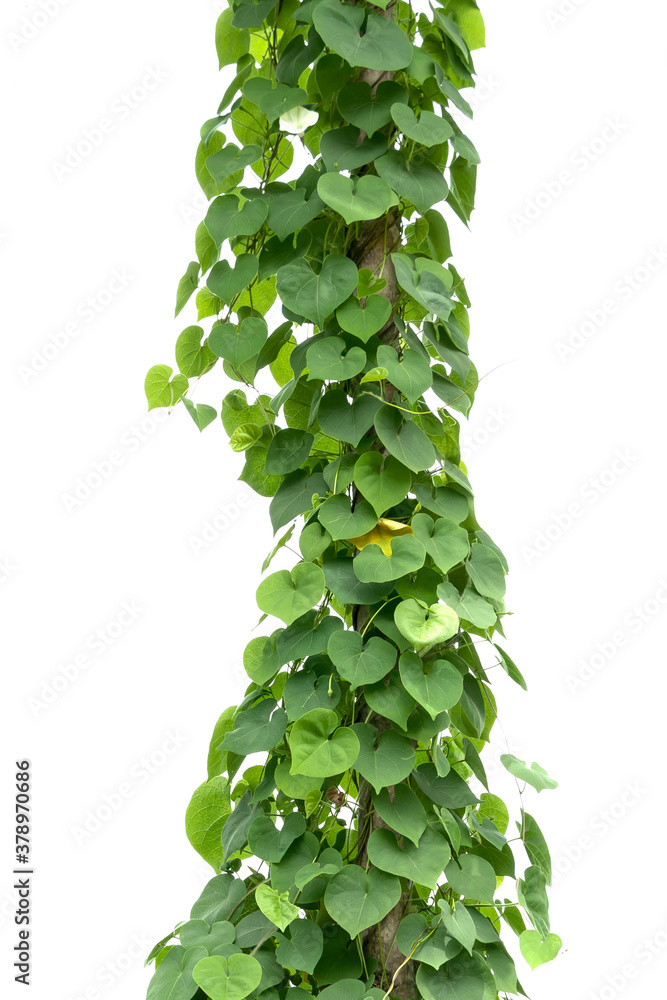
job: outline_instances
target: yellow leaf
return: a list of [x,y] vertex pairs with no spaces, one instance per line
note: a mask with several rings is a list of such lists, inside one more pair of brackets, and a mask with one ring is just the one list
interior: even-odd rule
[[391,519],[380,518],[376,526],[364,535],[347,540],[352,543],[360,550],[373,543],[380,546],[385,556],[389,557],[392,553],[391,546],[392,538],[403,535],[414,534],[413,530],[410,526]]

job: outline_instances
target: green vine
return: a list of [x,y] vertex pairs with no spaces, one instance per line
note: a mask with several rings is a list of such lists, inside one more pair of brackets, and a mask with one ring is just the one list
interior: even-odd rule
[[207,780],[196,789],[186,815],[187,837],[215,872],[189,916],[153,948],[149,1000],[309,1000],[388,1000],[489,1000],[524,993],[500,931],[507,925],[532,969],[556,956],[562,943],[550,930],[546,889],[552,879],[549,852],[538,824],[523,808],[523,790],[557,787],[544,770],[504,753],[501,763],[521,783],[518,837],[508,837],[509,809],[489,788],[482,756],[497,715],[489,671],[497,665],[524,688],[523,676],[496,639],[503,636],[506,558],[475,518],[473,495],[459,451],[459,420],[471,411],[479,378],[468,351],[470,300],[452,260],[448,224],[438,204],[467,224],[473,211],[478,154],[459,124],[473,114],[462,92],[475,84],[471,51],[484,45],[484,23],[474,0],[441,0],[430,16],[405,2],[352,3],[336,0],[235,0],[219,19],[215,37],[220,66],[237,67],[215,115],[202,126],[195,170],[210,206],[195,235],[196,256],[178,285],[176,315],[194,299],[198,323],[211,318],[211,329],[189,325],[176,340],[177,369],[157,364],[145,378],[149,408],[184,405],[201,432],[218,417],[216,408],[193,400],[191,389],[218,361],[236,386],[222,401],[221,419],[233,450],[245,456],[240,478],[270,502],[269,515],[277,540],[263,571],[282,547],[298,556],[294,567],[267,573],[256,591],[258,609],[283,625],[248,642],[243,659],[250,683],[242,703],[223,711],[211,739]]

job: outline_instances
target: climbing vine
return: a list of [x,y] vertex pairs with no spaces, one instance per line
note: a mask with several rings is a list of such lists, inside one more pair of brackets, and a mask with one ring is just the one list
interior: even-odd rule
[[[201,432],[219,416],[215,407],[194,400],[194,385],[219,362],[235,387],[223,398],[220,417],[233,450],[243,456],[240,478],[266,499],[276,540],[255,595],[261,613],[283,624],[248,643],[243,657],[250,684],[240,705],[223,710],[211,739],[207,780],[196,789],[186,813],[186,835],[215,872],[188,916],[153,948],[149,1000],[309,1000],[387,1000],[488,1000],[524,992],[500,931],[517,935],[520,951],[532,969],[556,956],[562,942],[550,931],[546,890],[551,878],[549,851],[536,821],[524,808],[523,791],[557,786],[544,769],[505,753],[500,760],[520,786],[515,834],[506,806],[490,789],[482,757],[497,715],[490,671],[497,666],[524,688],[524,677],[502,646],[506,559],[475,517],[473,494],[459,451],[460,420],[469,414],[480,378],[468,352],[470,300],[451,258],[448,219],[468,224],[474,205],[478,153],[461,126],[472,113],[463,91],[475,85],[471,51],[484,45],[484,23],[474,0],[444,0],[420,12],[404,2],[324,0],[234,0],[217,21],[216,42],[220,67],[236,66],[216,113],[202,128],[195,169],[210,206],[194,237],[196,254],[178,285],[176,313],[196,307],[197,323],[183,330],[174,347],[177,369],[157,364],[145,378],[149,408],[184,406]],[[287,544],[298,559],[291,570],[270,571],[272,558]]]

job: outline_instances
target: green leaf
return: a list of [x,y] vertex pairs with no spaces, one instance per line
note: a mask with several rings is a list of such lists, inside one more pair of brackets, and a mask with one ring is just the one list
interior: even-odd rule
[[236,260],[233,268],[227,260],[220,261],[214,266],[207,279],[207,287],[225,304],[232,304],[239,294],[257,277],[259,264],[257,258],[252,254],[241,254]]
[[242,452],[252,447],[262,436],[262,428],[254,424],[240,424],[234,431],[230,439],[230,447],[236,452]]
[[250,34],[248,30],[235,28],[231,24],[234,12],[230,7],[221,13],[216,24],[215,41],[220,70],[227,65],[238,62],[241,57],[249,51],[250,41]]
[[351,727],[359,739],[360,751],[354,767],[373,787],[377,794],[384,787],[396,784],[406,778],[412,771],[416,763],[416,753],[411,741],[393,730],[388,730],[378,735],[374,726],[366,723],[358,723]]
[[299,538],[299,548],[303,557],[307,561],[317,561],[322,554],[330,546],[332,539],[328,532],[321,528],[318,522],[312,522],[303,529]]
[[334,389],[325,393],[318,412],[318,421],[321,429],[327,436],[352,444],[355,448],[372,425],[382,401],[373,395],[365,393],[357,397],[350,404],[346,393],[340,389]]
[[226,360],[237,369],[257,354],[267,339],[268,329],[265,321],[260,317],[251,316],[246,318],[237,326],[230,323],[216,323],[212,329],[208,342],[210,349],[213,354]]
[[427,816],[423,806],[413,791],[406,784],[397,784],[394,789],[393,801],[388,791],[384,789],[378,794],[373,794],[373,804],[377,812],[387,825],[399,834],[409,839],[417,846],[419,841],[427,826]]
[[514,662],[509,656],[498,644],[493,644],[498,654],[501,665],[510,678],[518,684],[525,690],[527,690],[527,685],[523,676]]
[[364,693],[365,698],[369,706],[380,715],[384,716],[404,729],[407,724],[408,719],[415,706],[415,701],[402,685],[398,671],[393,671],[376,684],[366,686]]
[[520,760],[511,754],[503,754],[500,759],[503,765],[512,775],[521,780],[525,781],[533,787],[539,792],[545,789],[554,789],[558,787],[558,782],[550,778],[546,771],[539,765],[535,763],[529,766],[525,762]]
[[310,453],[314,440],[314,435],[305,431],[292,428],[279,430],[272,439],[268,448],[265,466],[266,472],[270,474],[287,474],[298,469]]
[[445,660],[438,660],[434,663],[425,663],[416,653],[406,652],[400,657],[399,666],[401,679],[407,691],[426,709],[434,720],[441,712],[451,709],[459,700],[463,689],[463,682],[459,671],[451,664]]
[[196,378],[208,371],[216,362],[216,357],[205,343],[201,344],[205,331],[199,326],[191,326],[184,329],[177,339],[175,349],[175,356],[180,372],[187,378]]
[[419,991],[424,1000],[441,1000],[445,997],[449,1000],[496,1000],[497,992],[493,975],[482,957],[475,953],[472,957],[454,958],[444,967],[438,970],[434,970],[423,964],[419,966],[416,979]]
[[261,610],[282,620],[288,625],[314,606],[322,597],[325,585],[324,575],[321,568],[315,564],[302,562],[296,565],[291,571],[281,570],[272,574],[261,583],[257,590],[257,604]]
[[404,844],[400,846],[395,833],[387,829],[376,829],[370,835],[368,845],[368,856],[372,864],[384,871],[403,877],[434,890],[451,856],[450,848],[446,840],[434,830],[427,828],[416,846],[412,844]]
[[436,314],[441,320],[447,320],[454,306],[448,287],[442,277],[427,269],[419,270],[417,263],[414,267],[408,256],[404,254],[394,253],[391,256],[394,264],[399,285],[428,312]]
[[408,160],[400,150],[390,150],[375,162],[375,167],[380,177],[402,198],[412,203],[419,212],[423,213],[437,203],[446,199],[449,191],[448,185],[439,168],[422,156]]
[[375,510],[379,517],[389,509],[402,501],[410,489],[412,478],[410,471],[401,463],[393,457],[384,455],[379,452],[371,451],[360,456],[354,467],[354,482],[358,489]]
[[148,986],[147,1000],[190,1000],[197,991],[197,984],[193,978],[193,971],[199,962],[208,956],[205,948],[199,947],[189,949],[179,946],[173,946],[157,968]]
[[313,495],[326,493],[326,484],[322,476],[317,474],[311,476],[304,470],[298,470],[287,475],[275,494],[270,506],[270,515],[274,533],[294,518],[311,507]]
[[526,871],[523,879],[519,879],[517,883],[518,896],[519,902],[523,907],[535,928],[544,938],[550,930],[549,923],[548,899],[546,891],[546,879],[543,870],[536,866],[531,866]]
[[170,381],[173,369],[166,365],[155,365],[148,371],[145,381],[145,393],[147,398],[149,410],[159,407],[172,407],[188,389],[188,380],[183,374],[178,374]]
[[399,901],[401,896],[401,885],[399,879],[376,869],[367,872],[357,865],[347,864],[332,878],[327,887],[324,900],[328,912],[349,934],[353,938],[368,928],[381,922]]
[[433,605],[428,608],[424,608],[413,599],[400,602],[394,613],[394,619],[397,626],[402,635],[417,648],[445,642],[457,633],[459,626],[458,618],[451,608],[440,604]]
[[213,779],[200,785],[195,791],[186,810],[185,823],[187,837],[194,849],[218,872],[224,859],[221,839],[222,829],[231,811],[231,806],[228,780],[222,777],[214,777]]
[[423,431],[409,418],[405,419],[397,408],[384,404],[375,415],[375,429],[382,443],[389,452],[404,465],[415,472],[420,472],[431,467],[436,460],[436,453],[433,445]]
[[345,341],[336,337],[330,337],[316,343],[309,348],[307,354],[307,363],[309,371],[309,378],[326,380],[345,381],[354,377],[362,371],[366,363],[366,354],[362,348],[355,346],[346,351]]
[[313,23],[318,33],[328,47],[339,54],[352,66],[359,66],[377,70],[398,70],[408,66],[412,59],[412,46],[409,39],[400,27],[391,21],[374,14],[367,14],[365,30],[361,35],[366,13],[361,9],[342,4],[336,0],[324,0],[313,11]]
[[462,619],[471,623],[477,627],[486,629],[495,624],[497,616],[494,608],[472,588],[466,588],[462,596],[460,596],[453,585],[449,583],[438,585],[437,591],[440,598]]
[[224,195],[216,198],[211,204],[204,221],[208,231],[218,247],[226,240],[235,237],[252,235],[259,230],[267,218],[268,208],[267,202],[261,198],[254,198],[246,202],[240,208],[240,200],[234,195]]
[[318,509],[318,518],[320,522],[334,540],[355,538],[364,534],[372,529],[377,524],[377,519],[371,506],[362,500],[356,504],[354,510],[351,509],[351,502],[347,494],[338,494],[329,498]]
[[423,793],[434,803],[450,810],[459,808],[476,803],[477,799],[467,783],[453,769],[444,776],[439,776],[434,765],[430,764],[421,764],[414,773],[413,779]]
[[386,182],[377,176],[369,175],[348,177],[338,173],[331,172],[323,175],[318,182],[318,195],[327,205],[340,214],[348,225],[358,221],[377,219],[384,215],[394,205],[398,204],[398,198]]
[[468,533],[455,522],[444,517],[439,517],[434,521],[428,514],[417,514],[412,520],[411,525],[416,536],[422,543],[435,564],[444,574],[466,558],[469,551]]
[[244,95],[251,102],[256,105],[267,118],[270,123],[287,112],[302,105],[309,99],[305,91],[298,87],[291,87],[279,82],[274,87],[269,79],[258,76],[252,76],[245,84],[243,89]]
[[236,716],[233,730],[226,734],[222,745],[225,750],[244,755],[256,752],[267,751],[273,748],[283,736],[287,725],[287,719],[284,710],[276,707],[277,702],[273,699],[264,699],[252,708],[241,711]]
[[345,557],[337,557],[325,562],[323,566],[327,587],[341,604],[372,604],[386,597],[392,588],[392,583],[380,583],[366,584],[359,581],[354,570],[354,559]]
[[306,830],[306,822],[302,814],[297,812],[293,812],[286,815],[281,830],[276,829],[276,825],[269,816],[259,816],[254,820],[248,832],[248,845],[253,854],[265,861],[272,863],[283,859],[287,850]]
[[292,757],[291,773],[317,777],[324,777],[342,773],[353,765],[359,753],[359,740],[351,729],[343,727],[338,728],[338,718],[335,712],[327,709],[315,709],[300,718],[294,725],[289,740]]
[[248,166],[261,159],[262,153],[261,146],[254,144],[249,144],[242,149],[232,143],[228,143],[221,149],[206,158],[206,168],[218,185],[223,185],[227,178],[243,170]]
[[[307,191],[303,188],[298,188],[293,190],[272,194],[269,204],[268,221],[270,226],[280,241],[286,241],[288,236],[300,230],[315,218],[324,209],[324,204],[315,191],[306,199]],[[308,246],[302,238],[302,231],[297,238],[297,247],[300,243],[304,248],[303,252],[289,254],[286,260],[279,261],[272,273],[276,273],[280,268],[304,256]],[[265,246],[265,252],[271,245],[271,241]],[[263,263],[260,257],[260,268]]]
[[194,404],[191,400],[186,397],[182,397],[182,401],[187,411],[201,432],[210,424],[214,421],[217,416],[217,411],[212,407],[205,404]]
[[551,862],[550,853],[544,837],[537,823],[533,817],[524,812],[523,817],[523,824],[517,824],[524,843],[525,848],[532,865],[541,869],[545,876],[547,886],[551,884]]
[[235,930],[234,925],[227,921],[219,921],[211,926],[206,920],[190,920],[179,927],[178,934],[179,938],[184,947],[188,948],[203,947],[210,955],[214,948],[227,948],[231,946],[230,954],[239,950],[234,947]]
[[341,694],[339,685],[329,676],[325,675],[318,677],[314,671],[304,669],[296,672],[288,677],[283,694],[285,706],[289,721],[295,721],[312,710],[317,708],[334,709],[339,702]]
[[219,921],[227,920],[245,896],[246,888],[243,881],[228,874],[220,874],[209,881],[193,906],[190,915],[190,919],[204,919],[211,925]]
[[381,81],[374,90],[367,82],[358,81],[347,85],[339,92],[337,104],[340,113],[344,119],[370,136],[389,123],[392,119],[392,107],[399,102],[407,105],[409,99],[407,91],[394,81]]
[[320,789],[322,778],[299,775],[292,775],[290,771],[289,761],[282,761],[277,765],[275,774],[276,786],[283,794],[292,799],[305,799],[310,792]]
[[289,901],[289,891],[279,893],[265,884],[260,884],[255,891],[255,898],[258,906],[262,913],[278,927],[284,931],[290,923],[299,916],[299,908]]
[[502,600],[505,593],[505,573],[501,562],[493,549],[477,542],[471,546],[469,560],[467,564],[468,574],[476,590],[483,596],[496,600]]
[[445,871],[448,882],[456,893],[466,897],[484,902],[492,902],[496,887],[496,878],[494,870],[490,864],[482,858],[469,854],[460,854],[456,860],[452,860],[446,867]]
[[391,537],[391,553],[388,557],[379,543],[373,543],[366,545],[354,560],[355,573],[361,581],[367,583],[392,581],[411,573],[415,572],[423,566],[426,554],[423,544],[410,533]]
[[175,316],[179,315],[183,308],[197,288],[200,274],[200,266],[198,261],[194,261],[189,264],[186,272],[180,280],[178,285],[176,306],[175,311]]
[[372,294],[367,297],[363,307],[357,297],[352,296],[348,299],[337,309],[336,317],[342,329],[360,339],[365,343],[376,333],[382,330],[390,318],[392,311],[392,307],[389,300],[378,294]]
[[393,120],[397,126],[407,137],[428,147],[443,143],[449,139],[453,133],[452,126],[441,117],[427,110],[422,110],[418,119],[411,107],[399,103],[392,106],[391,112]]
[[262,976],[262,969],[258,961],[250,955],[237,954],[226,958],[219,956],[212,956],[204,958],[196,964],[193,974],[194,979],[210,1000],[243,1000],[258,987]]
[[520,936],[519,944],[523,956],[533,971],[539,966],[556,958],[562,946],[562,940],[557,935],[550,933],[543,939],[542,935],[536,930],[526,930]]
[[290,938],[280,936],[276,956],[279,963],[286,968],[313,974],[315,967],[322,955],[324,948],[324,940],[322,928],[313,921],[306,919],[298,919],[291,923],[289,928]]
[[364,646],[362,636],[357,632],[352,630],[342,631],[337,632],[330,638],[327,651],[339,674],[347,681],[353,689],[362,685],[375,683],[382,679],[394,666],[396,661],[396,647],[376,636],[371,638]]
[[353,293],[357,283],[357,268],[351,259],[335,254],[330,254],[325,259],[319,274],[315,273],[306,261],[300,260],[281,267],[277,275],[277,287],[280,298],[289,310],[322,327],[328,316]]
[[452,909],[446,900],[439,900],[438,904],[440,908],[444,927],[451,936],[461,943],[468,953],[472,954],[473,948],[476,938],[476,930],[475,923],[470,911],[461,900],[456,901]]
[[408,348],[404,349],[400,362],[394,348],[383,345],[377,350],[377,358],[378,364],[387,370],[389,380],[408,400],[412,404],[428,390],[432,383],[432,374],[429,361],[415,350]]
[[224,824],[222,832],[222,842],[225,860],[229,859],[236,852],[244,849],[247,844],[248,833],[253,821],[260,811],[260,807],[252,802],[252,795],[251,791],[246,791],[238,801],[233,811]]
[[320,141],[320,152],[328,171],[355,170],[373,161],[387,150],[387,138],[380,131],[361,139],[360,129],[355,126],[351,125],[332,129],[324,133]]

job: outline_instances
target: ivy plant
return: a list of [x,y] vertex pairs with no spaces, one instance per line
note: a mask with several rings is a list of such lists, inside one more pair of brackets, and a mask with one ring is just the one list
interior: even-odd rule
[[[255,594],[259,611],[281,623],[249,641],[243,659],[249,683],[241,704],[223,710],[212,736],[206,780],[196,789],[186,813],[187,836],[215,873],[188,915],[153,948],[149,1000],[309,1000],[414,1000],[492,1000],[524,993],[504,934],[517,934],[519,951],[533,969],[556,956],[562,942],[550,931],[547,892],[551,877],[549,847],[522,797],[527,785],[538,792],[556,786],[544,769],[506,753],[501,761],[517,781],[521,801],[514,833],[505,803],[490,790],[483,758],[496,719],[495,666],[524,688],[524,678],[502,645],[507,561],[476,519],[473,493],[459,451],[459,423],[470,413],[479,379],[468,349],[470,299],[451,257],[449,224],[455,216],[467,226],[473,209],[479,156],[462,123],[473,114],[463,92],[475,83],[471,52],[484,44],[484,24],[475,0],[440,0],[427,12],[397,0],[233,0],[216,25],[219,67],[235,67],[216,112],[201,128],[195,171],[210,205],[195,235],[195,254],[177,288],[176,315],[188,308],[193,319],[176,340],[175,364],[152,367],[145,381],[149,408],[183,405],[201,432],[218,419],[217,408],[192,399],[192,387],[219,363],[234,386],[221,401],[221,423],[242,465],[239,478],[266,499],[276,541]],[[270,562],[291,541],[292,569],[272,569]]]

